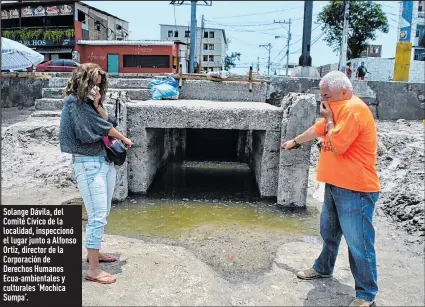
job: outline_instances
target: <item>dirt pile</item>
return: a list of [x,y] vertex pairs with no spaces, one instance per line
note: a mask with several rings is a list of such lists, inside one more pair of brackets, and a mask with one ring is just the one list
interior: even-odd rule
[[[415,235],[419,238],[425,236],[424,221],[424,212],[425,174],[424,167],[425,163],[424,146],[424,124],[420,121],[413,121],[400,120],[396,121],[377,121],[378,135],[378,161],[377,165],[382,189],[377,206],[377,211],[381,210],[388,216],[396,222],[396,225]],[[312,146],[311,163],[311,172],[315,173],[319,152],[317,142]],[[309,186],[318,187],[311,182]],[[314,180],[314,176],[310,176],[310,181]]]
[[60,188],[68,187],[74,185],[70,165],[70,156],[60,153],[58,136],[59,132],[59,119],[31,119],[2,129],[2,184],[4,188],[9,189],[19,187],[29,187],[42,185]]

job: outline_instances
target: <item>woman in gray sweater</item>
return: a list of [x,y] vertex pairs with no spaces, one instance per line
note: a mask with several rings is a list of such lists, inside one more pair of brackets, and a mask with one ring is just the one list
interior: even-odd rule
[[118,259],[99,253],[107,217],[110,211],[116,176],[114,164],[108,161],[107,155],[101,137],[108,135],[119,139],[128,147],[132,146],[132,141],[124,136],[116,129],[116,120],[105,111],[102,104],[107,88],[107,76],[97,64],[88,63],[80,66],[73,71],[72,76],[65,91],[65,97],[61,114],[60,129],[60,143],[61,151],[73,155],[72,159],[73,173],[85,205],[88,221],[86,229],[86,246],[88,253],[89,270],[84,279],[105,284],[115,283],[116,278],[110,274],[103,271],[99,262],[112,262]]

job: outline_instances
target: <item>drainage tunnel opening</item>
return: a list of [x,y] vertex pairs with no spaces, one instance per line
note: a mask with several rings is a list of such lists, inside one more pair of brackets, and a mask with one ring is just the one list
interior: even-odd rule
[[[249,131],[243,130],[207,129],[162,129],[167,137],[158,139],[161,144],[165,139],[164,147],[169,149],[173,154],[163,161],[148,191],[148,195],[155,197],[206,199],[253,200],[261,199],[257,185],[255,174],[250,165],[248,142]],[[166,143],[171,140],[171,145]]]

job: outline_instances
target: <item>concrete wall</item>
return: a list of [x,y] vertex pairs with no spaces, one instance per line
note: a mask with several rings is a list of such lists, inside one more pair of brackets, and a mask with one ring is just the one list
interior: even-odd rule
[[46,78],[36,78],[30,77],[26,78],[20,77],[5,77],[1,76],[1,108],[18,107],[29,107],[34,106],[35,99],[38,99],[42,97],[42,89],[48,86],[50,80]]
[[[391,81],[393,78],[395,60],[386,58],[358,58],[350,60],[352,64],[353,71],[352,80],[356,79],[355,78],[356,69],[360,66],[361,62],[365,62],[365,66],[370,73],[366,75],[366,81]],[[416,61],[412,60],[410,64],[409,82],[416,83],[421,83],[425,82],[425,78],[424,74],[425,70],[425,61]],[[333,64],[330,64],[319,67],[318,69],[322,77],[329,71],[338,69],[338,64],[337,63]],[[413,50],[412,53],[413,56]]]
[[[354,94],[358,95],[364,102],[368,104],[377,119],[384,120],[395,120],[399,119],[414,120],[422,120],[424,117],[425,89],[423,84],[418,83],[396,82],[370,81],[364,81],[352,80],[354,90]],[[311,93],[315,94],[317,103],[320,103],[319,79],[295,78],[280,77],[273,78],[269,84],[267,92],[267,102],[274,105],[280,105],[284,96],[291,92],[307,93]],[[317,104],[317,113],[319,109]]]

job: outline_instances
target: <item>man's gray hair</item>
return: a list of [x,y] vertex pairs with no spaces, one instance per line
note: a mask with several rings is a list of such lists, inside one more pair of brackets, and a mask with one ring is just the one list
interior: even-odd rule
[[342,72],[338,71],[332,71],[328,73],[320,80],[319,86],[321,88],[326,84],[329,88],[331,91],[340,90],[348,90],[351,92],[353,91],[353,87],[351,82],[347,76]]

